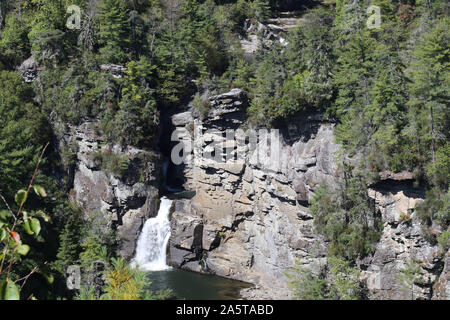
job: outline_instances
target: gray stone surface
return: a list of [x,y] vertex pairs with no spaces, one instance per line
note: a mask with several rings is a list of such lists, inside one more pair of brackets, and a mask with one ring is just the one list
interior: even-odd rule
[[434,290],[433,299],[436,300],[450,300],[450,251],[447,251],[446,255],[444,259],[444,264],[442,272],[439,277],[433,288]]
[[[242,291],[243,297],[250,299],[285,299],[291,297],[285,274],[297,261],[315,271],[326,265],[326,242],[314,231],[313,220],[308,208],[308,203],[319,184],[325,183],[334,188],[341,173],[334,160],[339,147],[334,141],[334,124],[319,114],[304,114],[298,118],[290,120],[281,131],[279,138],[281,149],[279,160],[275,161],[268,155],[269,146],[259,142],[256,150],[249,151],[243,161],[236,163],[219,163],[210,159],[196,158],[179,168],[186,179],[185,188],[197,192],[194,198],[179,203],[171,221],[170,260],[173,265],[196,271],[207,272],[230,278],[251,282],[256,286]],[[411,258],[420,264],[420,283],[413,288],[413,299],[430,299],[434,293],[436,300],[448,296],[448,267],[440,274],[442,252],[439,246],[430,244],[423,236],[414,208],[424,197],[423,190],[412,188],[411,174],[406,172],[398,174],[386,172],[380,174],[381,182],[372,186],[367,193],[375,200],[377,213],[383,221],[382,235],[374,254],[358,262],[361,269],[361,280],[366,285],[368,299],[407,299],[411,296],[399,279],[399,273]],[[180,124],[179,128],[198,127],[201,133],[212,128],[220,130],[235,129],[245,124],[246,98],[240,90],[234,90],[228,93],[209,98],[213,107],[203,121],[192,115],[192,119],[186,112],[171,119],[174,125]],[[199,150],[207,150],[208,146],[218,136],[210,135],[198,136],[193,145]],[[233,142],[221,137],[225,145],[240,148]],[[235,102],[243,98],[242,105]]]
[[[72,145],[76,145],[75,166],[73,173],[73,188],[70,194],[71,199],[81,206],[86,217],[93,212],[100,214],[107,218],[108,223],[105,227],[118,229],[118,239],[121,243],[119,254],[130,259],[134,254],[136,242],[145,220],[149,217],[156,214],[156,202],[158,198],[158,188],[160,181],[160,174],[161,170],[159,156],[149,157],[149,152],[132,147],[123,148],[117,144],[112,146],[105,143],[96,121],[86,121],[78,126],[67,126],[62,148]],[[120,177],[101,168],[95,157],[105,152],[112,153],[118,157],[126,156],[129,160],[129,169]]]
[[[364,270],[361,278],[366,283],[369,299],[393,299],[398,300],[421,299],[430,299],[433,294],[433,287],[439,274],[443,252],[441,246],[431,244],[424,238],[421,226],[414,209],[419,202],[423,200],[424,194],[423,190],[413,188],[411,184],[394,182],[398,176],[391,176],[392,181],[383,182],[369,188],[369,196],[375,200],[376,207],[384,222],[384,226],[380,240],[377,244],[374,255],[365,259],[361,264]],[[419,269],[416,282],[411,288],[402,279],[402,271],[410,261],[415,261]]]
[[[324,183],[333,188],[341,174],[335,160],[339,146],[334,143],[334,124],[320,114],[306,113],[286,123],[269,144],[259,141],[255,149],[240,145],[222,135],[205,132],[209,129],[221,130],[243,128],[246,124],[247,97],[240,89],[234,89],[230,92],[210,97],[211,109],[203,119],[189,111],[171,116],[172,124],[183,131],[184,138],[191,139],[194,129],[201,133],[194,142],[194,151],[208,150],[212,141],[220,141],[235,152],[245,150],[245,157],[239,161],[225,163],[199,157],[188,157],[189,162],[174,169],[185,177],[184,187],[196,193],[193,198],[176,200],[171,218],[171,237],[169,243],[168,262],[175,266],[198,272],[209,273],[253,283],[254,287],[243,290],[242,296],[249,299],[286,299],[291,297],[285,274],[297,262],[315,271],[326,265],[326,241],[315,231],[308,204],[319,184]],[[145,220],[156,213],[156,201],[161,180],[160,156],[156,154],[150,158],[145,150],[106,144],[95,121],[86,121],[78,126],[59,128],[62,138],[60,149],[66,149],[70,146],[75,152],[75,166],[71,169],[67,163],[67,174],[73,176],[73,189],[70,193],[72,200],[79,204],[86,215],[94,210],[108,218],[108,227],[116,228],[123,243],[119,253],[126,258],[133,257],[137,238]],[[412,187],[412,175],[407,172],[399,173],[385,172],[380,174],[381,181],[368,188],[368,195],[374,199],[376,211],[383,223],[382,234],[373,254],[358,262],[361,271],[361,280],[366,286],[368,299],[449,299],[449,252],[443,261],[444,253],[439,245],[431,244],[424,238],[421,225],[414,210],[424,196],[424,190]],[[109,151],[119,156],[128,156],[131,168],[120,177],[104,170],[98,164],[95,154]],[[420,265],[420,281],[409,291],[399,279],[400,270],[412,259]],[[280,144],[279,158],[270,157],[270,146],[275,142]],[[439,233],[443,231],[433,224],[433,231]]]
[[[261,156],[270,147],[258,144],[261,154],[256,151],[249,151],[242,162],[221,163],[210,159],[196,159],[184,166],[184,175],[187,179],[185,187],[196,191],[195,197],[179,205],[171,220],[172,234],[170,242],[170,262],[175,265],[253,283],[258,286],[244,294],[249,298],[286,298],[290,296],[286,278],[284,273],[298,261],[306,265],[324,262],[326,247],[322,238],[312,231],[313,222],[307,209],[297,200],[308,201],[317,185],[323,181],[334,185],[338,169],[334,162],[337,145],[333,143],[333,125],[323,121],[322,116],[311,116],[299,121],[296,136],[292,136],[292,141],[288,141],[280,135],[280,161],[276,163],[269,157]],[[191,124],[178,119],[190,119],[186,112],[172,117],[172,123],[182,128],[195,125],[205,132],[209,129],[227,130],[241,127],[245,122],[246,97],[241,90],[235,89],[229,92],[209,98],[212,106],[210,111],[201,123],[194,115]],[[193,143],[204,151],[215,137],[206,134]],[[225,145],[236,146],[234,142],[223,139]],[[270,287],[278,290],[265,290]],[[201,224],[203,228],[194,228]]]

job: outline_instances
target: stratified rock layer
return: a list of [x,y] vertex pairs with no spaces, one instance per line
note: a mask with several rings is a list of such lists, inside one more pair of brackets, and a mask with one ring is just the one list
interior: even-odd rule
[[[200,121],[195,112],[185,111],[172,117],[172,123],[180,133],[180,139],[194,139],[193,152],[177,169],[185,178],[184,188],[195,191],[196,195],[191,200],[178,200],[171,221],[172,234],[169,247],[169,262],[176,266],[200,272],[206,272],[254,283],[255,287],[242,291],[243,296],[250,299],[281,299],[290,298],[285,272],[298,262],[318,273],[326,264],[326,241],[314,230],[313,219],[308,208],[308,203],[319,184],[324,183],[333,188],[341,175],[335,161],[339,147],[334,141],[334,124],[318,113],[308,113],[291,120],[280,129],[279,134],[258,141],[256,147],[248,143],[244,145],[226,136],[225,131],[245,127],[246,121],[245,110],[247,105],[244,93],[237,88],[227,93],[209,98],[210,112]],[[439,277],[441,294],[435,298],[442,298],[447,290],[446,275],[440,275],[442,252],[438,245],[431,245],[422,235],[421,226],[414,211],[416,204],[424,198],[424,190],[412,186],[412,176],[408,173],[397,174],[387,172],[380,174],[382,181],[368,189],[369,196],[374,199],[378,213],[384,224],[382,235],[374,254],[358,262],[362,272],[361,278],[367,287],[367,297],[373,299],[430,299],[433,294],[433,285]],[[420,280],[408,291],[398,274],[411,259],[420,265]],[[271,153],[271,148],[278,141],[280,148],[276,158]],[[217,161],[217,155],[227,156],[235,161]],[[221,142],[227,150],[215,149],[214,142]]]
[[[118,239],[121,243],[119,254],[130,259],[134,254],[137,239],[143,224],[147,218],[156,214],[156,202],[158,198],[158,189],[160,182],[161,162],[157,154],[132,147],[123,148],[118,145],[111,146],[106,144],[98,128],[98,123],[94,121],[87,121],[76,127],[68,126],[66,130],[61,148],[72,148],[75,153],[75,166],[73,170],[73,189],[70,193],[71,199],[81,206],[86,218],[91,214],[101,214],[107,222],[106,228],[118,229]],[[111,159],[121,159],[126,168],[122,168],[119,173],[106,169],[101,164],[107,155]]]
[[[325,263],[325,243],[318,234],[313,232],[313,219],[304,205],[309,199],[314,189],[322,182],[333,184],[337,175],[337,168],[333,159],[338,146],[333,143],[333,124],[324,122],[320,115],[312,114],[298,120],[298,126],[290,126],[290,132],[281,132],[276,139],[280,142],[279,159],[274,163],[275,157],[265,156],[270,153],[270,145],[259,142],[256,150],[244,152],[245,158],[240,161],[219,162],[202,156],[195,157],[184,167],[185,187],[196,191],[195,197],[190,200],[179,200],[172,216],[172,235],[170,243],[170,260],[172,264],[195,271],[209,272],[222,276],[258,284],[258,289],[248,289],[247,297],[290,298],[284,273],[298,261],[317,270]],[[207,151],[212,142],[221,140],[218,134],[206,130],[212,129],[224,132],[228,129],[238,129],[245,121],[246,98],[242,91],[235,89],[228,93],[209,98],[213,109],[201,123],[187,112],[176,115],[172,118],[174,125],[186,129],[187,136],[192,125],[203,133],[194,143],[198,151]],[[237,145],[235,140],[223,139],[224,144],[236,152],[249,147]]]

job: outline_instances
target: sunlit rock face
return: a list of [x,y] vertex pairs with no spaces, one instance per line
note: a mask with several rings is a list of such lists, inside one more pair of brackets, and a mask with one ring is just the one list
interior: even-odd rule
[[[327,241],[314,230],[313,220],[308,207],[315,190],[322,183],[335,188],[341,173],[336,163],[338,146],[334,141],[334,123],[317,113],[306,113],[279,126],[279,134],[273,138],[279,143],[279,157],[270,157],[270,146],[276,141],[269,137],[269,143],[258,141],[256,148],[240,144],[215,131],[224,132],[241,128],[247,130],[245,110],[248,102],[242,91],[235,89],[227,93],[209,98],[209,104],[214,106],[212,111],[200,117],[194,109],[186,110],[173,116],[172,123],[180,132],[180,139],[194,139],[193,151],[186,163],[174,168],[184,182],[183,187],[196,193],[192,199],[177,200],[171,222],[172,236],[169,243],[169,263],[190,270],[215,274],[254,283],[255,287],[242,291],[243,296],[250,299],[283,299],[291,297],[285,274],[297,261],[317,274],[326,266]],[[380,181],[369,188],[367,192],[375,204],[377,221],[382,221],[382,234],[373,254],[358,262],[367,299],[418,299],[443,298],[448,290],[448,273],[442,272],[442,254],[440,247],[427,241],[424,237],[415,210],[416,205],[424,199],[424,190],[413,186],[413,176],[409,173],[397,173],[385,172],[380,174]],[[236,153],[245,149],[243,161],[220,162],[196,155],[195,151],[210,151],[212,141],[219,141]],[[409,290],[400,279],[401,271],[411,259],[419,265],[420,281]]]
[[[74,167],[69,174],[73,176],[73,187],[70,193],[70,198],[81,207],[86,218],[90,215],[100,216],[105,222],[104,227],[118,230],[118,239],[121,243],[119,254],[127,258],[133,257],[138,236],[146,219],[156,214],[156,204],[158,197],[158,190],[160,182],[161,166],[160,156],[153,152],[146,151],[129,146],[124,148],[118,145],[110,145],[106,144],[96,121],[87,121],[77,126],[68,126],[60,147],[69,146],[75,151]],[[116,170],[106,168],[105,161],[116,162],[123,167]]]
[[[248,139],[242,144],[238,133],[231,139],[224,133],[241,129],[244,135],[250,133],[246,115],[248,100],[244,92],[235,88],[229,92],[207,98],[208,112],[201,114],[192,107],[182,110],[171,117],[172,128],[177,129],[177,139],[191,141],[192,152],[186,157],[186,163],[170,167],[169,174],[175,176],[180,186],[196,195],[191,198],[175,200],[170,217],[171,236],[169,241],[167,262],[172,265],[198,272],[211,273],[256,284],[241,293],[248,299],[284,299],[292,297],[284,274],[298,262],[318,275],[326,268],[327,242],[315,230],[308,204],[321,182],[334,189],[342,175],[336,161],[339,147],[334,141],[334,123],[320,114],[307,112],[278,125],[279,131],[272,136],[270,129],[254,128],[259,136],[260,130],[269,134],[252,145]],[[61,152],[70,148],[73,153],[72,165],[65,164],[65,182],[71,186],[70,198],[82,207],[85,216],[95,214],[106,220],[105,228],[116,228],[121,245],[118,253],[127,258],[134,257],[137,240],[146,219],[156,215],[159,190],[166,187],[162,179],[162,160],[160,154],[135,148],[106,144],[96,120],[88,120],[79,125],[59,128],[59,148]],[[423,228],[430,228],[437,233],[443,232],[435,225],[425,226],[420,223],[414,208],[424,199],[424,190],[413,186],[413,176],[409,173],[381,172],[380,181],[368,187],[367,193],[374,200],[377,219],[382,222],[382,234],[373,254],[357,262],[368,299],[449,299],[449,259],[438,245],[429,242],[423,235]],[[419,269],[416,283],[408,288],[399,276],[410,261],[414,261]],[[116,173],[101,162],[102,155],[126,159],[126,168]],[[216,154],[226,157],[231,154],[232,161],[217,161]],[[216,150],[212,142],[220,142],[224,148]],[[278,155],[273,157],[272,146],[278,146]],[[204,153],[215,156],[204,157]]]
[[[442,249],[439,245],[430,243],[423,235],[423,228],[429,228],[420,223],[415,210],[416,205],[424,199],[426,193],[423,189],[413,187],[412,175],[405,174],[388,175],[381,173],[382,181],[370,187],[368,191],[369,196],[375,200],[377,211],[382,216],[383,228],[381,238],[377,244],[375,254],[361,261],[362,277],[366,282],[369,299],[394,299],[398,300],[421,299],[431,299],[433,295],[433,287],[442,269]],[[411,261],[417,268],[416,283],[409,285],[402,275]]]
[[338,147],[333,141],[333,125],[318,114],[306,114],[281,129],[276,138],[280,148],[278,157],[263,156],[270,153],[270,143],[259,142],[255,151],[249,146],[238,145],[235,139],[231,140],[209,129],[221,132],[242,127],[246,120],[245,110],[247,106],[246,97],[241,90],[235,89],[227,93],[209,98],[213,110],[200,120],[195,117],[195,113],[183,112],[172,117],[173,124],[180,129],[185,129],[188,136],[194,126],[203,132],[194,142],[194,148],[207,151],[212,141],[222,141],[224,145],[238,152],[239,148],[243,148],[245,157],[240,161],[219,162],[203,157],[193,156],[192,161],[180,167],[185,180],[184,187],[197,192],[191,200],[178,200],[172,219],[172,237],[170,243],[169,260],[172,264],[196,271],[213,273],[222,276],[251,282],[258,285],[243,294],[250,298],[289,298],[290,294],[286,284],[285,272],[298,261],[318,272],[325,264],[326,245],[322,238],[313,230],[313,220],[306,205],[316,188],[323,182],[334,185],[339,170],[333,160]]

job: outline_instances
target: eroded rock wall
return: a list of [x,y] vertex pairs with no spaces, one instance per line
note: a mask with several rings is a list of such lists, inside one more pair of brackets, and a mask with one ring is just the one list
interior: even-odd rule
[[[187,163],[175,168],[184,176],[186,189],[195,191],[196,195],[192,199],[178,200],[171,221],[172,236],[169,247],[169,260],[173,265],[200,272],[213,273],[222,276],[254,283],[255,287],[242,291],[243,296],[252,299],[283,299],[291,297],[284,272],[298,262],[318,273],[326,264],[326,241],[314,230],[313,219],[309,211],[308,204],[317,186],[323,182],[335,188],[341,174],[335,160],[339,147],[334,141],[333,123],[319,114],[307,113],[284,124],[279,135],[266,142],[259,140],[256,148],[227,139],[226,135],[207,130],[212,129],[224,132],[228,129],[246,128],[245,114],[246,102],[245,95],[237,88],[230,92],[209,98],[209,104],[214,108],[201,120],[193,108],[172,116],[172,123],[180,132],[179,139],[194,139],[193,152],[187,159]],[[439,245],[430,243],[424,238],[419,220],[413,208],[424,198],[424,190],[413,186],[412,175],[407,173],[395,174],[380,173],[381,181],[368,190],[369,196],[375,200],[376,210],[382,221],[382,234],[374,254],[358,262],[361,272],[361,279],[366,285],[367,299],[420,299],[441,298],[448,294],[448,272],[441,274],[443,253]],[[207,157],[199,156],[202,151],[211,152],[212,141],[221,141],[232,154],[244,150],[244,161],[219,162]],[[411,288],[401,280],[402,271],[411,260],[420,267],[414,284]],[[279,143],[281,152],[276,160],[270,156],[270,147],[276,139]]]
[[86,218],[91,214],[101,214],[107,223],[106,228],[116,229],[120,245],[119,254],[130,259],[134,254],[136,241],[144,223],[147,218],[156,214],[158,194],[158,189],[160,184],[161,162],[159,154],[154,152],[141,150],[130,146],[125,148],[118,145],[108,145],[100,131],[98,122],[92,120],[84,122],[77,126],[67,126],[60,142],[60,150],[70,150],[73,154],[73,168],[67,172],[71,177],[73,187],[70,191],[70,198],[81,207]]
[[196,271],[210,272],[222,276],[251,282],[259,286],[247,292],[247,297],[286,298],[290,296],[284,272],[298,261],[317,270],[324,265],[326,249],[323,239],[313,231],[313,220],[305,204],[321,181],[333,185],[338,174],[334,159],[337,145],[333,143],[333,124],[326,121],[318,114],[308,114],[279,134],[280,151],[278,161],[270,157],[270,143],[258,142],[256,150],[248,150],[249,146],[237,145],[235,140],[230,140],[206,131],[212,128],[222,132],[240,127],[246,121],[242,92],[236,89],[229,93],[209,98],[214,110],[202,122],[185,112],[173,117],[173,125],[186,129],[184,139],[193,126],[199,128],[204,134],[193,143],[200,150],[207,150],[211,142],[224,139],[224,144],[236,152],[240,148],[247,148],[243,161],[230,161],[222,163],[203,157],[196,157],[184,167],[185,187],[196,191],[195,197],[190,200],[177,201],[176,209],[172,216],[172,236],[170,242],[170,261],[175,265]]
[[[406,178],[396,179],[389,178],[374,185],[368,190],[369,196],[373,198],[382,217],[383,227],[381,238],[377,244],[375,254],[363,260],[360,266],[363,270],[362,277],[366,282],[369,299],[391,299],[398,300],[421,299],[431,299],[433,292],[433,287],[442,270],[442,258],[445,253],[438,244],[432,244],[424,237],[423,228],[428,228],[421,224],[416,211],[414,210],[417,204],[424,199],[425,193],[422,188],[414,188],[413,180]],[[405,276],[409,264],[411,270],[416,269],[413,275]]]

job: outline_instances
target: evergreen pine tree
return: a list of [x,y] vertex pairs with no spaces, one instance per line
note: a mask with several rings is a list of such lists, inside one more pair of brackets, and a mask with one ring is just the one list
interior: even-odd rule
[[120,63],[129,59],[129,52],[128,47],[130,43],[130,25],[125,1],[121,0],[103,0],[100,6],[101,9],[99,15],[99,30],[98,34],[99,36],[100,52],[104,61],[111,63]]

